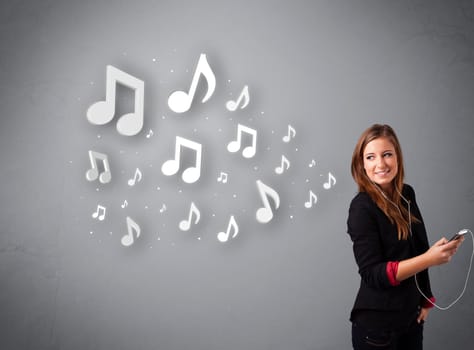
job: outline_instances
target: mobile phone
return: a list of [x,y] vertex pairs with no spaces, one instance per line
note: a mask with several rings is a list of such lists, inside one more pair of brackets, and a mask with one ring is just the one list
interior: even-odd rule
[[456,240],[460,238],[469,231],[467,229],[463,229],[461,230],[450,238],[448,241],[449,242]]

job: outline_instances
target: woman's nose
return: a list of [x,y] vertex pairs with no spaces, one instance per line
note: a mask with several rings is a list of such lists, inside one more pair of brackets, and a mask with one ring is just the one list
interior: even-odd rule
[[384,168],[386,163],[385,164],[385,159],[383,157],[379,157],[377,161],[377,167],[382,168]]

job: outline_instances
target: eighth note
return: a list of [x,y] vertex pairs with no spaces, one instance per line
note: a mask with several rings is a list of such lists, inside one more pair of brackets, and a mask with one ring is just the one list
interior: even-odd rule
[[218,240],[221,242],[226,242],[228,241],[230,236],[231,236],[231,231],[233,231],[232,237],[230,238],[234,238],[238,235],[239,229],[239,228],[237,224],[233,215],[230,218],[226,232],[219,232],[217,235]]
[[150,129],[146,136],[146,138],[149,138],[154,135],[153,131],[154,130]]
[[[288,159],[283,155],[282,154],[281,165],[275,168],[275,173],[278,174],[282,174],[284,171],[289,169],[290,165],[290,163]],[[286,168],[283,166],[286,165]]]
[[291,138],[294,138],[296,134],[296,132],[294,128],[290,125],[288,125],[288,135],[286,135],[283,137],[283,141],[287,143],[290,142]]
[[228,178],[228,174],[224,172],[221,172],[218,178],[217,179],[218,182],[227,183]]
[[132,245],[133,244],[135,240],[133,232],[134,233],[135,231],[136,239],[140,237],[141,230],[139,225],[133,220],[129,217],[127,215],[126,219],[127,227],[127,233],[126,235],[122,237],[121,241],[122,245],[127,247]]
[[188,220],[182,220],[179,225],[179,228],[183,231],[187,231],[190,229],[191,225],[191,221],[193,214],[194,213],[196,217],[194,224],[197,224],[200,220],[200,212],[193,202],[191,202],[190,213],[189,211],[189,216]]
[[308,207],[308,209],[312,207],[313,203],[316,204],[317,202],[317,197],[310,189],[309,194],[309,200],[304,204],[307,209]]
[[177,113],[182,113],[188,111],[190,108],[195,94],[200,76],[202,74],[206,80],[208,89],[202,101],[203,104],[211,97],[215,89],[216,85],[216,79],[214,74],[208,62],[205,54],[201,54],[193,77],[189,91],[187,93],[184,91],[175,91],[169,96],[168,101],[168,105],[171,110]]
[[166,211],[167,208],[165,204],[163,204],[159,211],[160,213],[164,213],[162,212]]
[[124,208],[128,206],[128,204],[127,200],[124,200],[123,205],[122,203],[121,207]]
[[[111,171],[107,156],[108,155],[90,150],[88,151],[91,167],[86,173],[86,177],[88,181],[93,181],[99,178],[99,181],[104,184],[111,181]],[[104,171],[99,173],[98,165],[96,160],[101,160],[103,165]]]
[[265,224],[272,220],[273,216],[273,212],[269,202],[268,197],[271,197],[275,203],[275,209],[278,209],[280,204],[280,199],[279,195],[276,191],[259,180],[256,181],[260,196],[264,205],[264,207],[259,208],[256,213],[256,218],[258,222]]
[[239,105],[242,100],[243,99],[244,99],[244,103],[240,106],[240,109],[244,109],[249,103],[250,99],[249,94],[248,87],[249,86],[245,85],[240,95],[237,100],[238,101],[229,100],[226,104],[226,108],[230,111],[235,111]]
[[326,189],[331,189],[329,188],[333,187],[331,186],[336,184],[336,179],[329,171],[328,178],[328,182],[326,183],[324,183],[323,187]]
[[101,221],[103,221],[105,217],[106,212],[106,208],[104,206],[100,205],[98,205],[96,212],[95,211],[92,215],[92,217],[97,219]]
[[130,186],[134,186],[136,182],[140,182],[142,178],[142,174],[139,168],[136,168],[136,170],[133,178],[128,180],[128,185]]

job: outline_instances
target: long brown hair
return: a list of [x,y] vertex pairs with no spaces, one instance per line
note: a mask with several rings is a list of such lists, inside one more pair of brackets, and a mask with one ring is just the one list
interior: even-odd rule
[[[409,228],[410,220],[414,222],[419,222],[419,220],[413,216],[409,220],[409,213],[405,207],[401,204],[401,191],[403,187],[404,179],[404,173],[403,157],[401,147],[397,137],[393,129],[388,125],[374,124],[363,132],[357,143],[352,156],[351,171],[353,177],[358,186],[360,192],[366,192],[389,219],[391,223],[396,225],[398,234],[398,239],[406,240],[409,235]],[[363,153],[368,143],[374,140],[382,137],[387,139],[394,147],[397,159],[398,167],[398,171],[392,182],[393,190],[391,193],[384,193],[382,189],[376,184],[370,180],[365,171]]]

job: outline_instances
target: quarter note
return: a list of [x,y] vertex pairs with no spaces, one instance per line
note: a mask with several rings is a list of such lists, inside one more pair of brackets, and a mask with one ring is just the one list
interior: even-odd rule
[[232,239],[236,237],[238,235],[239,229],[239,228],[237,224],[233,215],[230,218],[226,232],[219,232],[217,235],[217,239],[221,242],[227,242],[232,232]]
[[97,219],[101,221],[103,221],[105,219],[106,209],[104,206],[100,205],[98,205],[96,212],[95,211],[92,215],[92,217]]
[[186,168],[182,174],[182,179],[187,183],[194,183],[200,178],[201,169],[202,145],[193,141],[177,136],[175,144],[175,152],[174,159],[168,160],[162,165],[162,173],[167,176],[170,176],[176,174],[180,168],[181,148],[187,148],[195,151],[195,166]]
[[263,223],[267,223],[272,220],[273,216],[273,212],[269,202],[268,197],[272,198],[275,204],[275,209],[279,209],[280,201],[279,195],[276,191],[259,180],[256,181],[259,193],[263,203],[264,207],[259,208],[256,213],[256,218],[258,222]]
[[182,220],[179,225],[179,228],[183,231],[187,231],[190,229],[192,220],[193,213],[194,213],[196,217],[194,223],[195,224],[197,224],[200,220],[200,213],[199,209],[195,206],[194,202],[191,202],[189,216],[188,220]]
[[315,205],[317,202],[317,197],[310,189],[309,194],[309,200],[304,204],[307,209],[311,208],[314,202]]
[[[111,181],[111,173],[110,166],[108,160],[108,156],[105,154],[90,150],[89,149],[88,153],[91,165],[91,167],[86,173],[86,179],[89,181],[93,181],[99,178],[99,181],[104,184]],[[101,160],[103,165],[104,171],[99,173],[98,165],[96,160]]]
[[329,171],[328,178],[328,182],[324,183],[323,187],[326,189],[330,189],[332,186],[336,184],[336,179]]
[[133,178],[128,180],[128,184],[129,186],[133,186],[138,182],[140,182],[142,178],[142,174],[139,168],[136,168],[136,170]]
[[240,95],[236,101],[230,100],[226,103],[226,108],[230,111],[235,111],[238,107],[242,100],[245,102],[240,106],[240,109],[244,109],[249,103],[250,99],[249,94],[248,87],[249,86],[245,85]]
[[182,113],[187,111],[190,109],[197,87],[200,76],[203,75],[207,82],[207,91],[202,101],[203,104],[211,97],[215,89],[216,85],[216,79],[214,74],[208,62],[205,54],[201,54],[193,77],[189,91],[187,93],[184,91],[176,91],[171,94],[168,99],[168,105],[171,110],[177,113]]
[[[275,168],[275,173],[278,174],[282,174],[284,171],[289,169],[290,165],[290,163],[288,159],[283,155],[282,154],[281,165]],[[285,167],[286,165],[286,169]]]
[[248,134],[252,137],[252,141],[250,146],[245,147],[242,152],[242,155],[246,158],[252,158],[256,153],[257,131],[244,125],[238,124],[237,131],[237,140],[232,141],[228,144],[227,148],[229,152],[234,153],[240,150],[242,141],[242,134],[244,133]]
[[137,239],[139,238],[141,231],[140,227],[134,220],[127,216],[126,218],[127,228],[127,233],[126,235],[122,237],[121,241],[122,245],[127,247],[132,245],[135,241],[134,234],[135,233]]
[[294,128],[290,125],[288,125],[288,135],[286,135],[283,137],[283,141],[287,143],[290,142],[291,138],[294,138],[296,134],[296,132]]
[[90,106],[87,112],[87,118],[91,124],[102,125],[108,123],[113,119],[115,114],[116,94],[116,84],[120,83],[134,90],[135,95],[134,108],[133,112],[122,115],[119,119],[116,125],[117,130],[121,135],[128,136],[132,136],[138,134],[141,130],[143,126],[144,116],[144,82],[133,76],[110,65],[106,66],[106,99],[95,103]]

